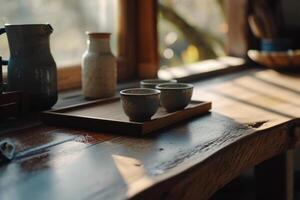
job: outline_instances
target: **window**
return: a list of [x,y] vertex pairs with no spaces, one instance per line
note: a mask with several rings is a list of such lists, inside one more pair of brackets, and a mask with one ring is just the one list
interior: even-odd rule
[[[113,32],[112,37],[111,46],[114,54],[117,55],[117,20],[118,0],[45,0],[36,0],[16,1],[0,0],[1,5],[0,10],[0,21],[2,26],[6,23],[12,24],[45,23],[49,23],[53,26],[54,31],[50,38],[51,51],[56,61],[58,67],[73,65],[78,65],[81,61],[81,57],[86,48],[86,38],[85,31],[92,31]],[[0,54],[4,58],[8,58],[9,54],[8,46],[6,36],[1,36],[0,41]]]
[[226,35],[227,37],[228,28],[226,20],[226,14],[225,3],[221,0],[186,0],[182,1],[178,0],[159,0],[159,20],[158,27],[159,33],[159,42],[160,64],[162,67],[166,67],[182,65],[208,59],[212,59],[226,55],[225,51]]
[[[120,81],[138,79],[160,77],[159,66],[173,66],[192,63],[209,58],[214,58],[225,54],[225,44],[229,41],[228,50],[236,55],[247,49],[245,39],[241,30],[247,5],[245,0],[241,1],[227,0],[118,0],[40,0],[16,1],[0,0],[4,6],[0,7],[0,24],[11,23],[44,23],[48,22],[54,27],[54,32],[51,36],[51,49],[58,66],[58,83],[59,89],[79,88],[81,84],[81,73],[80,62],[82,54],[86,48],[86,38],[85,31],[89,30],[94,31],[113,32],[111,44],[114,53],[118,59],[118,77]],[[8,57],[8,45],[5,36],[0,36],[0,54],[4,59]],[[193,73],[203,73],[203,67],[199,70],[192,66],[187,73],[179,73],[184,76]],[[228,20],[224,20],[225,1],[228,9]],[[173,77],[174,71],[167,72],[167,78]],[[192,30],[195,34],[191,41],[191,34],[185,31]]]
[[251,37],[247,23],[248,1],[246,0],[237,1],[231,0],[187,0],[183,1],[177,0],[158,0],[159,15],[158,17],[160,68],[158,75],[159,78],[168,79],[173,78],[181,80],[196,80],[201,78],[223,73],[240,68],[245,62],[243,58],[234,58],[229,56],[245,57],[248,47],[248,42]]

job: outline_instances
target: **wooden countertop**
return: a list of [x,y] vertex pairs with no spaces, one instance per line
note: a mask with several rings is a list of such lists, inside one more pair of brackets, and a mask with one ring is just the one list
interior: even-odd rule
[[184,122],[145,137],[132,137],[59,128],[55,127],[49,127],[30,119],[28,123],[23,119],[21,124],[27,128],[7,127],[0,131],[0,139],[9,139],[16,143],[18,152],[15,159],[9,163],[0,165],[0,199],[124,199],[128,198],[139,199],[207,199],[215,192],[246,169],[272,157],[283,153],[299,145],[300,105],[300,76],[283,75],[270,70],[251,69],[201,82],[195,83],[194,99],[212,100],[213,108],[210,114]]

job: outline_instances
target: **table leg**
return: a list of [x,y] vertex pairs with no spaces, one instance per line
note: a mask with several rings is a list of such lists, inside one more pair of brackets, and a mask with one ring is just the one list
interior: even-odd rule
[[256,199],[261,200],[271,199],[274,200],[293,200],[293,196],[294,192],[293,187],[293,152],[294,151],[290,150],[285,153],[274,157],[261,163],[255,167],[256,189]]

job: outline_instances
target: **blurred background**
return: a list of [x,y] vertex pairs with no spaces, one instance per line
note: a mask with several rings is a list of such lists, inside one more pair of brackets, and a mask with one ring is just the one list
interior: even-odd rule
[[[113,32],[111,45],[114,54],[117,55],[118,5],[118,0],[92,0],[88,1],[82,0],[0,0],[1,5],[6,5],[0,7],[0,24],[2,27],[6,23],[12,24],[33,23],[50,23],[54,29],[54,33],[51,36],[51,49],[58,66],[63,66],[72,65],[80,63],[81,57],[86,47],[86,39],[85,30],[94,31]],[[226,15],[223,0],[159,0],[158,31],[159,29],[159,46],[160,62],[162,67],[168,67],[182,65],[220,56],[225,55],[224,47],[226,42],[226,34],[228,29],[225,16]],[[8,58],[9,53],[6,35],[0,36],[0,55],[4,58]]]
[[159,50],[161,67],[168,67],[182,65],[208,59],[214,58],[225,55],[225,51],[226,35],[228,28],[226,21],[226,14],[224,0],[159,0],[159,21],[158,25],[159,35]]
[[[45,0],[0,0],[1,5],[6,5],[0,7],[0,25],[3,26],[7,23],[11,24],[36,23],[49,23],[53,26],[54,31],[50,38],[51,51],[59,67],[77,64],[78,65],[81,61],[81,57],[86,48],[86,41],[87,37],[85,33],[87,31],[92,31],[113,32],[111,44],[114,54],[117,54],[117,36],[118,0]],[[0,38],[0,54],[4,58],[8,58],[9,54],[8,46],[6,36],[2,35]]]

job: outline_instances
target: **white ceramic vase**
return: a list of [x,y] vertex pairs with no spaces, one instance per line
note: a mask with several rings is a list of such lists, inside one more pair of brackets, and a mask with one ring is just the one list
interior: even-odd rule
[[87,43],[88,47],[82,57],[82,88],[83,94],[87,99],[106,98],[111,97],[115,95],[117,80],[117,72],[116,59],[111,52],[110,45],[110,33],[103,33],[87,32],[88,38]]

